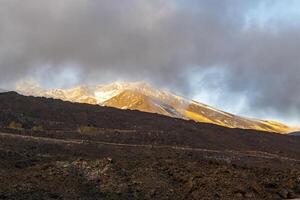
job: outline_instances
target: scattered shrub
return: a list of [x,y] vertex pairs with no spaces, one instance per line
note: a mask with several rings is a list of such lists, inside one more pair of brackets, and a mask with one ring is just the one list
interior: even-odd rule
[[102,130],[96,127],[88,126],[80,126],[82,127],[78,127],[77,130],[79,133],[96,133]]
[[21,123],[18,123],[14,121],[12,121],[8,124],[7,128],[12,129],[19,130],[23,130],[24,129]]
[[38,126],[34,126],[30,129],[33,131],[44,131],[44,129],[42,125],[36,125]]

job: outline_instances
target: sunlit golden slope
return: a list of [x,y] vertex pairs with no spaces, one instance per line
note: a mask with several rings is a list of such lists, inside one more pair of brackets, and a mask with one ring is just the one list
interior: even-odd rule
[[130,109],[143,111],[148,112],[161,114],[173,117],[195,120],[195,121],[215,124],[227,127],[234,128],[252,129],[266,131],[283,133],[287,133],[292,131],[293,129],[283,124],[276,122],[251,119],[246,118],[234,115],[214,109],[206,105],[194,102],[184,101],[174,98],[171,103],[169,98],[167,101],[153,97],[141,94],[137,91],[133,91],[127,90],[112,98],[102,103],[102,105],[124,109]]
[[166,104],[165,104],[161,101],[145,95],[137,91],[127,90],[126,90],[104,102],[100,105],[114,107],[122,109],[140,110],[141,111],[147,112],[156,113],[169,116],[172,117],[178,117],[183,118],[185,117],[178,112],[172,107]]
[[162,90],[157,90],[144,83],[135,82],[137,83],[114,83],[106,85],[90,86],[83,86],[65,90],[58,89],[54,90],[45,90],[39,87],[31,85],[27,86],[23,84],[17,88],[18,92],[25,95],[42,96],[55,98],[75,102],[92,104],[96,104],[124,109],[138,110],[146,112],[156,113],[173,117],[193,120],[200,122],[210,123],[232,128],[252,129],[272,132],[287,133],[294,131],[292,128],[278,122],[252,119],[234,115],[211,107],[207,105],[186,99]]

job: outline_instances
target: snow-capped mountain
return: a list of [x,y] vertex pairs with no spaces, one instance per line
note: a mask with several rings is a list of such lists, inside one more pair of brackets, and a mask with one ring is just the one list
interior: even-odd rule
[[44,89],[34,84],[24,83],[17,85],[16,90],[21,94],[25,95],[46,97],[81,103],[96,104],[124,109],[128,109],[137,110],[165,115],[172,117],[195,120],[196,121],[210,123],[232,128],[236,128],[251,129],[283,133],[292,132],[293,129],[281,123],[272,121],[252,119],[231,114],[214,108],[204,104],[181,97],[173,94],[167,91],[154,89],[147,84],[139,82],[115,82],[107,85],[85,86],[81,86],[69,89]]

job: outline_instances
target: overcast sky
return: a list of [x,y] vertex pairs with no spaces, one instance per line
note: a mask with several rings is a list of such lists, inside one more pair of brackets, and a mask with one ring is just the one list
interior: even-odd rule
[[230,112],[254,117],[279,120],[300,126],[300,1],[294,0],[151,0],[0,0],[0,88],[12,88],[18,81],[31,80],[47,88],[70,87],[80,84],[106,83],[118,80],[129,81],[146,81],[158,87],[167,88],[174,92],[220,108]]

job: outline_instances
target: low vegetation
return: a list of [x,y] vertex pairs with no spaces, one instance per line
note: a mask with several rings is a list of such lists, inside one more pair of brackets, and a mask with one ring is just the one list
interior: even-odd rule
[[12,129],[19,130],[23,130],[24,129],[21,123],[18,123],[14,121],[12,121],[8,124],[7,128]]

